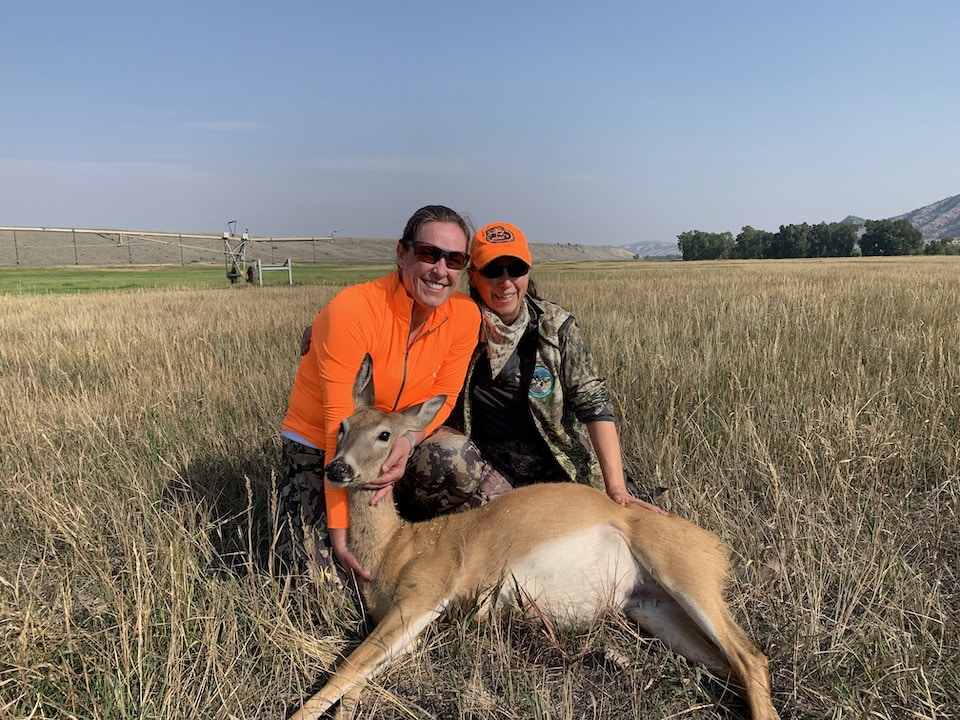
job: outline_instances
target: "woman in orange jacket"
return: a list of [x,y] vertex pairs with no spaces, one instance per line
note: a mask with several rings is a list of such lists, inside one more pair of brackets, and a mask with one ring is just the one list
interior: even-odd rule
[[479,333],[480,315],[475,301],[456,290],[468,260],[469,223],[459,214],[442,205],[422,207],[409,219],[396,249],[397,270],[376,280],[346,288],[321,309],[311,325],[309,343],[305,343],[282,428],[284,469],[279,488],[279,517],[275,518],[278,557],[298,571],[306,560],[311,570],[332,571],[327,541],[343,567],[362,577],[370,577],[346,546],[349,521],[345,492],[323,485],[324,459],[333,457],[339,423],[353,411],[352,385],[365,353],[372,356],[376,407],[388,411],[401,410],[440,394],[447,395],[447,403],[425,432],[407,432],[396,444],[372,487],[384,487],[401,478],[412,448],[446,420],[459,393]]

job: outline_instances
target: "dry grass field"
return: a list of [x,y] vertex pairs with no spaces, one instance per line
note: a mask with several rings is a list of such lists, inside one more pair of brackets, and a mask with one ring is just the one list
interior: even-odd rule
[[[627,468],[641,490],[664,507],[716,531],[733,547],[736,567],[730,594],[737,619],[770,658],[774,700],[783,718],[941,719],[960,717],[960,585],[960,258],[550,266],[534,272],[543,294],[575,311],[616,396]],[[267,514],[279,453],[278,430],[295,368],[300,329],[337,288],[306,285],[117,291],[80,295],[0,296],[0,717],[98,720],[136,718],[282,718],[364,634],[362,613],[350,596],[269,575]],[[417,653],[391,668],[367,693],[361,715],[367,718],[739,718],[744,708],[720,682],[613,618],[600,629],[564,629],[554,642],[536,625],[510,620],[477,628],[468,618],[431,629]]]

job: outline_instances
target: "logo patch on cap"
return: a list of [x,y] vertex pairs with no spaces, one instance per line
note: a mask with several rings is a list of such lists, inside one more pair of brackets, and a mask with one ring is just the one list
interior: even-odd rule
[[514,235],[508,230],[502,226],[499,225],[488,228],[485,233],[485,238],[487,242],[494,243],[503,243],[513,241]]

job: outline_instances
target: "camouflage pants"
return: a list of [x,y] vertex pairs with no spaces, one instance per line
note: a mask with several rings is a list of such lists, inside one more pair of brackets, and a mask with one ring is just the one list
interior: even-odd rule
[[410,520],[421,520],[452,512],[462,508],[478,490],[486,468],[477,448],[466,436],[443,425],[416,447],[408,461],[406,471],[394,488],[394,495],[400,514]]
[[478,506],[515,487],[540,482],[564,481],[569,480],[552,457],[546,456],[530,443],[512,442],[489,444],[482,448],[458,431],[443,426],[428,437],[413,452],[404,475],[395,488],[395,497],[401,514],[409,520],[420,520]]
[[329,542],[325,516],[323,482],[325,451],[305,445],[282,436],[282,474],[277,480],[276,494],[277,500],[273,521],[273,549],[282,573],[307,574],[316,579],[329,578],[337,582],[338,576]]
[[510,478],[514,486],[523,486],[540,483],[567,482],[572,480],[558,463],[554,456],[540,444],[520,441],[502,441],[504,442],[484,443],[481,447],[482,456],[494,467],[500,470]]

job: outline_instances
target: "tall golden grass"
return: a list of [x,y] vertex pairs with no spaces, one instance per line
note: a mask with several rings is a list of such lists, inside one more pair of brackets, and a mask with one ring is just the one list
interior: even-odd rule
[[[960,527],[957,512],[960,484],[960,261],[955,258],[544,267],[535,272],[542,294],[574,310],[617,399],[626,464],[638,487],[663,506],[717,531],[734,549],[737,569],[731,595],[738,619],[770,657],[775,702],[784,718],[951,718],[960,694]],[[277,434],[298,357],[299,332],[337,288],[315,286],[110,292],[86,296],[0,296],[0,715],[15,718],[282,718],[363,634],[363,615],[349,594],[269,576],[267,516],[279,452]],[[556,643],[526,623],[505,621],[478,628],[465,621],[434,629],[416,654],[384,674],[360,713],[369,718],[737,718],[744,708],[722,684],[615,619],[601,628],[563,631]]]

